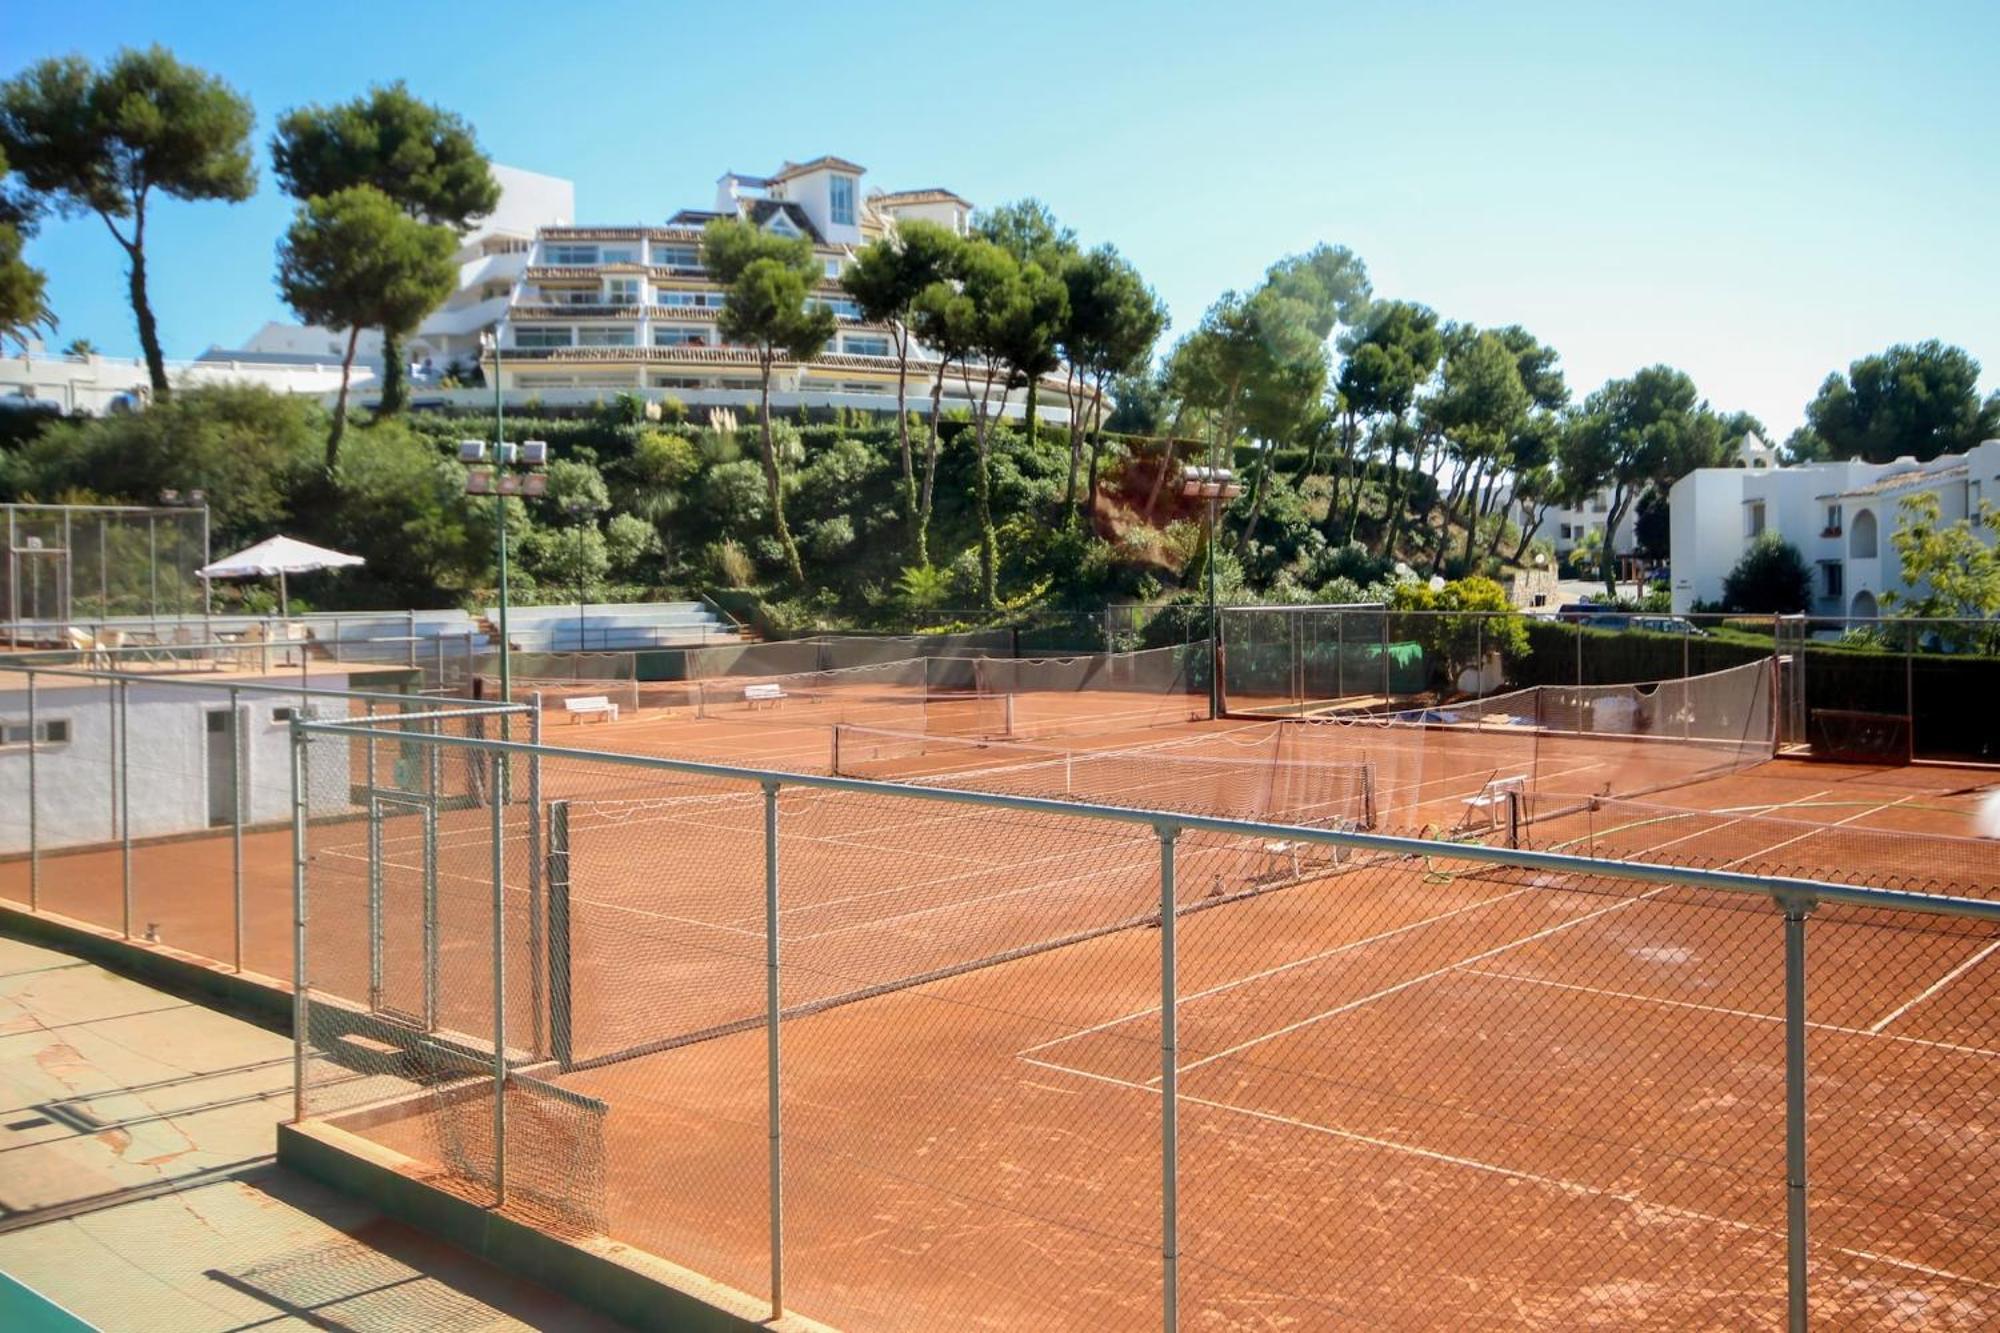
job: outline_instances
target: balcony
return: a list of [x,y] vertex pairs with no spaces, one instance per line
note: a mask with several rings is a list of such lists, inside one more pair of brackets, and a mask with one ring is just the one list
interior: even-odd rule
[[584,320],[604,319],[627,320],[639,318],[648,312],[648,307],[635,303],[523,303],[513,306],[508,313],[509,320]]

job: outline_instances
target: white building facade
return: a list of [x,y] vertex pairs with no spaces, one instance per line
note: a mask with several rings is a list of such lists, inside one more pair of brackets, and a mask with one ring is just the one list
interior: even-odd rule
[[1868,619],[1882,613],[1884,593],[1910,593],[1891,538],[1902,518],[1901,501],[1924,492],[1936,497],[1944,524],[1976,514],[1983,502],[2000,502],[2000,440],[1989,440],[1964,453],[1943,455],[1922,464],[1907,456],[1890,463],[1832,462],[1760,468],[1702,468],[1681,479],[1669,493],[1673,610],[1684,613],[1697,603],[1720,603],[1724,580],[1751,544],[1765,531],[1774,531],[1799,550],[1813,571],[1812,615]]
[[[587,403],[625,392],[692,405],[745,407],[758,401],[759,368],[756,350],[726,341],[717,325],[725,293],[707,277],[700,258],[704,227],[716,218],[738,217],[775,234],[809,239],[822,271],[810,299],[833,312],[836,335],[819,357],[809,362],[780,361],[773,372],[773,409],[846,407],[879,412],[895,410],[897,363],[892,329],[867,322],[839,279],[861,247],[887,236],[905,219],[923,219],[963,235],[969,232],[972,204],[943,188],[864,194],[864,168],[838,157],[821,157],[760,177],[730,172],[719,178],[713,208],[680,210],[661,225],[542,227],[501,327],[499,355],[484,366],[510,398]],[[938,358],[920,346],[913,348],[907,393],[913,406],[927,400],[939,371]],[[945,405],[962,408],[984,388],[975,368],[970,394],[958,372],[943,376]],[[1045,380],[1038,412],[1046,418],[1067,419],[1060,380]],[[1022,411],[1023,390],[997,409]]]

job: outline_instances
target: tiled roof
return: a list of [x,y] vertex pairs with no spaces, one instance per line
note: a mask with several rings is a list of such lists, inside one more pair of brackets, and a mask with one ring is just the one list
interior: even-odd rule
[[785,163],[778,171],[768,178],[768,183],[775,184],[814,171],[824,169],[847,171],[858,175],[866,172],[865,168],[845,159],[828,155],[823,155],[803,163]]
[[524,275],[530,281],[550,280],[595,279],[601,270],[595,266],[566,266],[532,265],[525,268]]
[[633,319],[645,312],[645,307],[634,305],[538,303],[520,303],[509,308],[507,318],[511,320],[622,319]]
[[647,230],[639,226],[549,226],[541,229],[541,234],[547,238],[561,240],[634,240],[643,239]]
[[702,226],[707,222],[725,215],[711,210],[681,209],[668,218],[668,226],[683,225]]
[[951,191],[940,187],[928,187],[919,189],[880,193],[871,196],[871,202],[891,205],[942,202],[953,202],[972,208],[971,202]]
[[795,202],[778,200],[746,200],[746,211],[751,222],[761,227],[775,214],[782,212],[800,232],[817,244],[825,244],[825,240],[801,206]]
[[1947,467],[1907,471],[1884,477],[1841,493],[1842,498],[1876,496],[1910,488],[1925,486],[1943,481],[1964,480],[1969,476],[1969,467],[1963,462]]

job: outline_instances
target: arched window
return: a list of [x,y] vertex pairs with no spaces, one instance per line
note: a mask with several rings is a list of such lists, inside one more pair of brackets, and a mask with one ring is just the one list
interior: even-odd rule
[[1878,543],[1877,520],[1872,509],[1861,509],[1855,513],[1850,529],[1850,558],[1871,559],[1878,557]]

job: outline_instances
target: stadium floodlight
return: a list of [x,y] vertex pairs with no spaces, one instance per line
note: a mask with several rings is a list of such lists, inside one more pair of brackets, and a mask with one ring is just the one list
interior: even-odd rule
[[470,464],[486,462],[487,446],[486,441],[474,439],[462,439],[458,446],[458,457],[461,462]]
[[1184,497],[1206,501],[1206,545],[1205,554],[1210,662],[1211,716],[1222,716],[1222,693],[1219,613],[1215,550],[1220,502],[1241,496],[1242,488],[1229,468],[1217,466],[1189,465],[1183,468],[1181,492]]
[[520,445],[519,463],[527,467],[544,467],[548,460],[548,444],[541,440],[527,440]]

